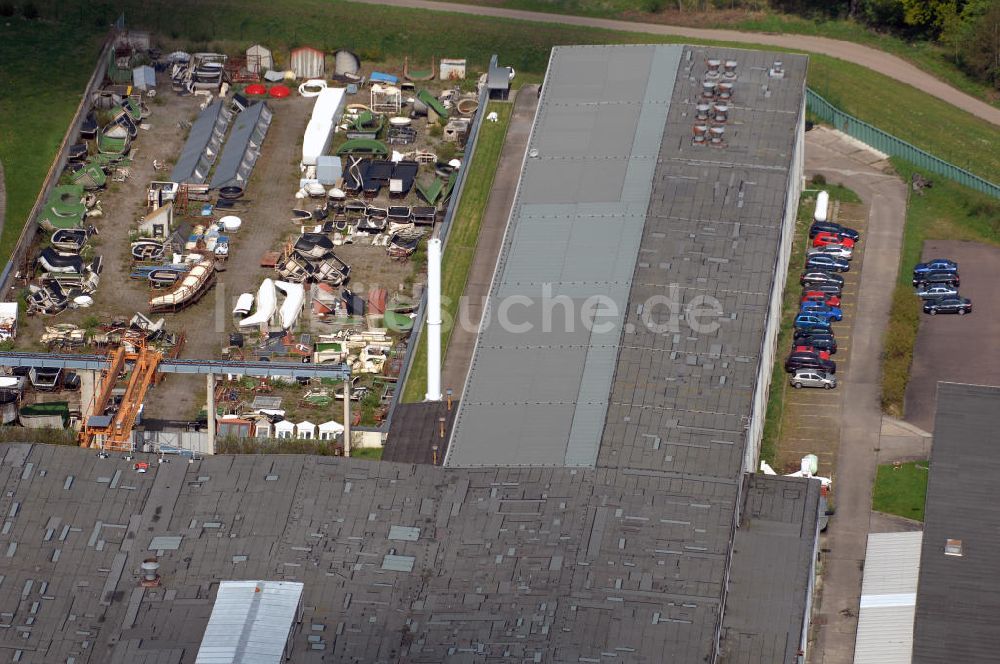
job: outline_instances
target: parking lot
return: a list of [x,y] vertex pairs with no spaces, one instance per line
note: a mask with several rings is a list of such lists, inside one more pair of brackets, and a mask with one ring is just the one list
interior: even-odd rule
[[[923,259],[947,258],[958,262],[961,279],[960,295],[973,301],[973,313],[967,316],[947,315],[929,316],[922,313],[905,400],[905,420],[929,432],[933,432],[937,381],[952,381],[975,384],[996,384],[1000,371],[1000,355],[994,352],[994,345],[1000,336],[1000,292],[997,288],[997,278],[1000,274],[1000,248],[973,242],[943,241],[926,241],[922,255]],[[909,271],[912,265],[900,268]]]
[[[837,388],[833,390],[813,389],[793,389],[788,382],[789,375],[785,373],[782,385],[771,388],[784,390],[784,404],[775,470],[780,473],[799,470],[801,458],[807,454],[816,454],[819,459],[819,475],[830,476],[839,450],[844,391],[850,389],[852,333],[857,310],[857,300],[862,262],[864,258],[868,211],[863,204],[836,202],[833,206],[833,221],[860,231],[861,240],[855,247],[850,271],[843,274],[845,280],[840,308],[843,312],[843,321],[832,323],[837,342],[837,353],[830,358],[837,363]],[[789,285],[797,294],[801,288],[798,281],[802,266],[800,259],[789,267]],[[782,362],[790,349],[778,348],[778,358]],[[804,232],[804,237],[796,238],[796,242],[812,244]]]

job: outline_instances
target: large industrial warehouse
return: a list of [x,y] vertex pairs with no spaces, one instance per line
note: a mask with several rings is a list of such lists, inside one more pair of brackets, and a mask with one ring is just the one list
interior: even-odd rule
[[[53,446],[10,445],[0,451],[3,575],[0,579],[0,643],[14,662],[148,664],[241,661],[260,642],[295,662],[582,662],[796,664],[806,651],[819,518],[819,481],[755,475],[783,282],[801,181],[806,57],[743,50],[666,45],[556,47],[552,56],[490,296],[491,318],[480,333],[443,467],[288,455],[215,456],[187,463],[178,458],[137,474],[131,461]],[[618,307],[597,331],[568,323],[558,306],[549,330],[538,298],[545,289],[572,302],[575,313],[591,295],[603,294]],[[720,302],[712,325],[699,328],[685,307],[701,295]],[[670,324],[671,307],[650,305],[673,291],[681,295],[679,322]],[[501,309],[535,329],[514,331],[499,320]],[[220,591],[220,581],[260,581]]]

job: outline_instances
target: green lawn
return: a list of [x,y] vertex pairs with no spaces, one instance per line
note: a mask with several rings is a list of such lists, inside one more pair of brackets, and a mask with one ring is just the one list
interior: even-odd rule
[[[772,372],[771,385],[766,411],[760,458],[773,466],[776,462],[783,418],[785,397],[789,387],[784,365],[786,350],[792,346],[794,318],[799,309],[801,290],[798,278],[799,268],[803,264],[805,252],[809,246],[808,233],[815,204],[816,191],[804,191],[800,201],[782,306],[782,319],[777,344],[777,351]],[[832,201],[837,200],[848,203],[860,201],[855,192],[838,184],[818,184],[810,183],[806,189],[822,189],[829,193]]]
[[0,97],[0,159],[3,163],[7,197],[6,217],[0,243],[0,257],[4,262],[14,246],[78,104],[100,49],[99,39],[94,35],[77,35],[73,27],[25,21],[9,17],[0,26],[0,67],[4,90]]
[[897,464],[890,464],[878,466],[872,501],[872,510],[901,516],[923,522],[928,478],[929,463],[924,461]]
[[[512,108],[510,103],[490,102],[487,111],[497,111],[499,122],[483,122],[456,214],[453,220],[442,259],[442,301],[443,311],[442,351],[445,358],[452,330],[451,322],[455,320],[476,249],[482,219],[492,186],[494,175],[509,124]],[[415,402],[423,399],[426,385],[427,359],[426,343],[422,335],[407,378],[402,396],[403,402]]]
[[[899,270],[885,343],[882,380],[882,409],[894,417],[902,417],[904,400],[921,313],[920,300],[914,296],[911,279],[913,265],[920,262],[924,240],[968,240],[1000,245],[1000,202],[943,178],[933,177],[934,185],[922,195],[910,194],[904,231]],[[895,168],[906,181],[916,169],[905,162],[893,161]]]
[[[0,243],[0,258],[6,256],[36,195],[96,58],[99,40],[121,6],[132,26],[150,29],[167,41],[165,49],[239,51],[258,39],[273,47],[278,65],[286,64],[290,45],[311,44],[329,51],[341,47],[353,49],[366,61],[397,63],[407,54],[417,63],[441,56],[441,44],[448,44],[448,55],[465,56],[473,70],[483,70],[493,52],[518,70],[520,79],[538,81],[546,68],[551,47],[558,44],[668,42],[693,41],[564,25],[544,24],[321,0],[275,3],[262,0],[222,0],[208,4],[200,0],[124,0],[116,6],[73,0],[43,0],[35,3],[47,20],[28,23],[17,17],[0,24],[0,48],[7,92],[0,101],[0,156],[7,168],[9,219]],[[1000,129],[927,94],[856,65],[822,56],[812,56],[808,81],[819,93],[843,109],[938,156],[994,181],[1000,171]]]
[[[714,28],[777,34],[797,34],[823,37],[857,43],[887,51],[934,75],[966,93],[1000,107],[1000,92],[971,78],[955,65],[946,48],[931,42],[921,41],[913,42],[885,33],[879,32],[861,23],[846,19],[807,18],[769,11],[707,12],[681,14],[669,8],[673,6],[658,0],[639,2],[634,0],[445,0],[459,3],[533,11],[677,25],[701,28]],[[667,5],[668,12],[649,10]]]

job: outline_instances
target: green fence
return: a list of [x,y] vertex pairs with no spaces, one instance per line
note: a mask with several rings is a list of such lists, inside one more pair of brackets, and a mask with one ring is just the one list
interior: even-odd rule
[[809,111],[824,121],[830,123],[837,129],[886,154],[903,159],[926,171],[951,179],[963,185],[1000,199],[1000,186],[939,158],[840,110],[811,89],[807,89],[807,106]]

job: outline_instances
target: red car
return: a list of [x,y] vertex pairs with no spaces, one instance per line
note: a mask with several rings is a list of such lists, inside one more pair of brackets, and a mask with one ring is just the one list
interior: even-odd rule
[[823,360],[830,360],[830,353],[825,350],[815,350],[812,346],[800,345],[793,345],[792,353],[815,353]]
[[813,247],[820,247],[829,244],[839,244],[848,249],[853,249],[855,244],[854,240],[844,237],[837,233],[827,232],[821,232],[816,235],[813,240]]
[[802,303],[811,301],[820,302],[832,307],[840,307],[841,301],[839,296],[819,291],[805,291],[800,301]]

